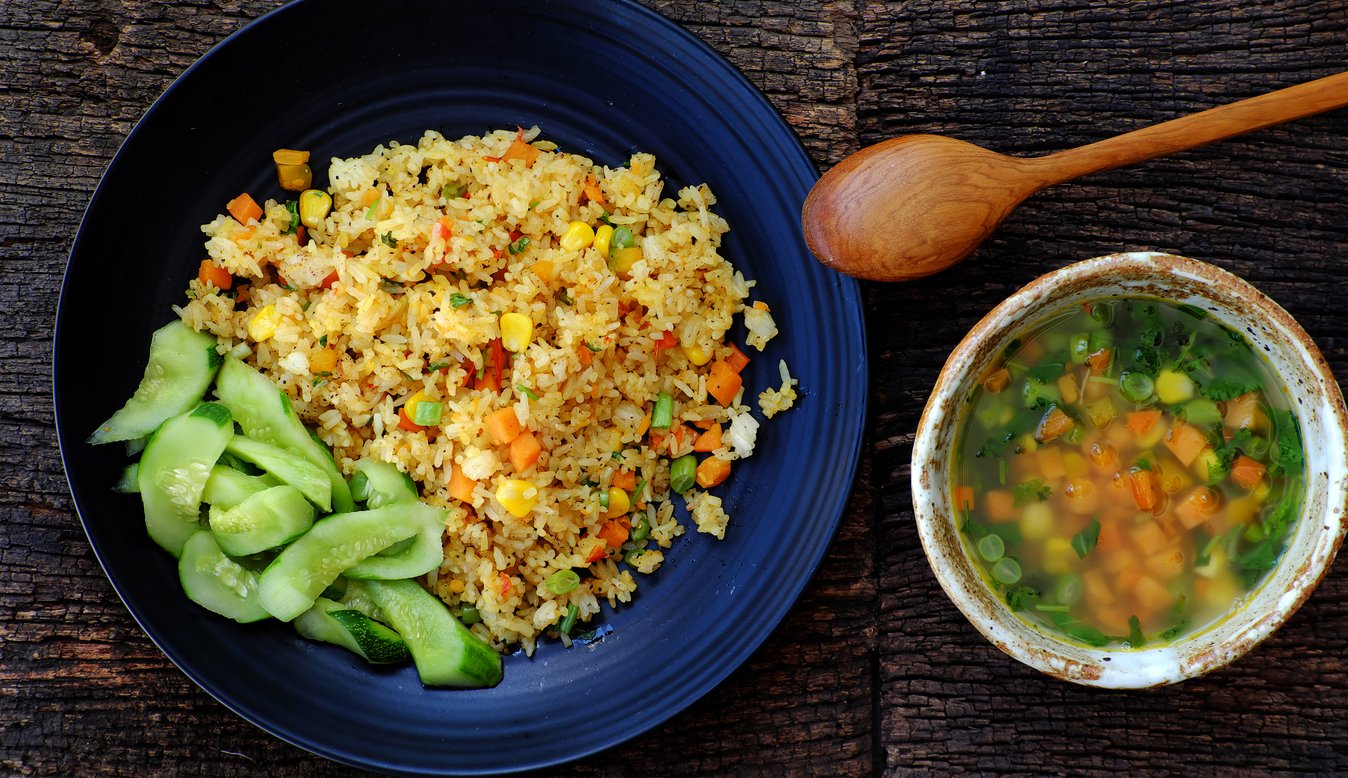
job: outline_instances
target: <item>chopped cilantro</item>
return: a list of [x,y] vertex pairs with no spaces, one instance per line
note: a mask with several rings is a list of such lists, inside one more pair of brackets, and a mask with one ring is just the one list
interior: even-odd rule
[[468,305],[472,302],[472,298],[457,292],[451,294],[450,299],[451,306],[456,309]]
[[295,234],[300,224],[300,219],[297,200],[289,200],[284,204],[290,216],[289,225],[285,234]]
[[569,295],[568,290],[564,288],[559,291],[559,298],[561,303],[569,306],[573,305],[573,301]]
[[328,342],[328,338],[326,334],[319,337],[318,343],[322,347],[326,347]]
[[451,365],[451,362],[447,361],[439,361],[430,364],[427,368],[428,372],[434,372],[445,369]]
[[541,201],[537,199],[531,201],[528,205],[528,210],[532,210],[538,206]]
[[1206,317],[1207,313],[1205,310],[1197,306],[1188,304],[1178,305],[1179,311],[1196,319],[1202,319]]
[[1095,519],[1090,526],[1078,533],[1072,538],[1071,545],[1080,558],[1084,558],[1096,545],[1098,541],[1101,525],[1099,521]]
[[388,232],[380,236],[381,241],[390,248],[398,248],[399,242],[393,237],[391,232]]
[[1181,619],[1160,634],[1161,639],[1169,641],[1179,636],[1188,626],[1188,619]]
[[465,183],[451,183],[444,186],[442,190],[442,195],[444,199],[448,200],[462,196],[466,191],[469,186]]
[[311,385],[315,388],[319,387],[328,382],[329,378],[316,378]]
[[1020,611],[1029,610],[1035,607],[1040,596],[1040,592],[1032,587],[1021,585],[1008,588],[1005,595],[1008,606],[1014,611]]
[[1246,381],[1225,379],[1212,382],[1201,388],[1200,392],[1203,397],[1215,402],[1224,402],[1252,391],[1256,391],[1259,387],[1257,383]]
[[1074,619],[1066,613],[1054,613],[1052,619],[1053,623],[1067,636],[1094,647],[1103,647],[1113,641],[1097,629]]
[[1142,632],[1139,617],[1133,614],[1129,619],[1130,632],[1126,639],[1131,648],[1137,648],[1145,645],[1146,639]]
[[585,345],[590,351],[594,353],[598,353],[602,351],[602,347],[594,345],[587,341],[586,340]]
[[1047,500],[1053,489],[1042,479],[1030,479],[1013,487],[1014,507],[1020,507],[1032,501],[1037,501],[1041,502]]

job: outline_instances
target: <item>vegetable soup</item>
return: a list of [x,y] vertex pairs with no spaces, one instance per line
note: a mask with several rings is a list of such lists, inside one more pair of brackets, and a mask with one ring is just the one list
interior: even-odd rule
[[1093,303],[1040,324],[1012,343],[985,374],[965,410],[952,476],[952,499],[967,552],[1014,612],[1047,631],[1093,646],[1137,647],[1167,642],[1210,625],[1237,607],[1277,563],[1301,505],[1304,478],[1301,436],[1279,379],[1243,336],[1217,322],[1202,309],[1149,298],[1113,298]]

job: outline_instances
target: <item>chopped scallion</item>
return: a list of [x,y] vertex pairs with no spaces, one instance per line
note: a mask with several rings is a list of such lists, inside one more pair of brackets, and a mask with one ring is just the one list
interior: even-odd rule
[[694,455],[689,454],[673,460],[670,469],[670,486],[673,491],[680,493],[688,491],[695,483],[697,460]]
[[659,392],[652,414],[651,429],[669,429],[673,420],[673,399],[671,394],[667,392]]
[[527,236],[523,236],[515,241],[510,243],[508,247],[508,250],[511,255],[517,255],[523,252],[530,244],[530,240]]
[[430,426],[437,425],[441,421],[443,406],[441,402],[434,402],[424,400],[416,403],[412,418],[412,422],[418,426]]
[[530,399],[536,401],[539,399],[538,395],[526,386],[522,384],[517,384],[515,388],[519,391],[524,394]]
[[578,616],[578,606],[573,603],[568,605],[566,613],[560,625],[559,629],[561,634],[569,636],[570,632],[574,629]]
[[580,577],[573,569],[564,569],[554,573],[545,580],[545,586],[550,593],[557,595],[562,595],[571,592],[579,586]]

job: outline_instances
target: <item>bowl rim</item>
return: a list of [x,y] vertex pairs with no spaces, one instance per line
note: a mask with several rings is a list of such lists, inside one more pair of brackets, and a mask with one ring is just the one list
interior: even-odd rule
[[[1225,666],[1268,637],[1300,607],[1330,566],[1346,531],[1348,418],[1339,386],[1315,343],[1284,309],[1243,279],[1214,265],[1161,252],[1122,252],[1080,261],[1040,276],[1002,301],[976,324],[949,355],[925,406],[913,444],[911,482],[915,520],[927,559],[944,592],[977,630],[1006,654],[1046,674],[1076,683],[1104,688],[1141,688],[1170,684]],[[1096,649],[1062,641],[1022,620],[991,593],[968,559],[950,513],[947,459],[960,417],[959,407],[973,377],[1026,323],[1035,323],[1092,295],[1126,296],[1129,281],[1174,285],[1183,279],[1187,296],[1221,306],[1236,297],[1265,319],[1264,335],[1297,357],[1315,381],[1286,387],[1295,408],[1311,400],[1322,430],[1324,480],[1310,477],[1315,473],[1308,451],[1306,499],[1288,544],[1310,549],[1302,565],[1279,587],[1269,586],[1294,559],[1286,551],[1258,588],[1244,598],[1246,603],[1212,625],[1166,645],[1133,650],[1116,648]],[[1324,488],[1324,514],[1309,522],[1308,517],[1315,488]],[[1214,311],[1227,327],[1235,324],[1229,315]],[[1298,413],[1304,429],[1307,410]],[[1248,321],[1241,328],[1254,335]]]

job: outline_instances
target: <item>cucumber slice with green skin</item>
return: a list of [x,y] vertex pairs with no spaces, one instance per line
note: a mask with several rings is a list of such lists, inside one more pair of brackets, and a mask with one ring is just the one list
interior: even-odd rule
[[231,414],[223,405],[206,403],[189,412],[169,419],[154,433],[139,464],[137,475],[147,528],[152,539],[175,557],[180,556],[184,544],[199,528],[201,497],[214,463],[234,437]]
[[241,436],[235,436],[225,451],[231,454],[256,465],[281,482],[293,486],[325,512],[331,509],[332,492],[328,478],[317,466],[285,449]]
[[335,644],[347,648],[372,664],[391,664],[406,661],[411,655],[405,641],[394,631],[374,620],[360,611],[348,608],[338,602],[320,596],[313,607],[303,613],[294,622],[297,631],[306,638]]
[[139,463],[132,463],[125,468],[121,477],[117,484],[114,485],[113,491],[124,494],[138,494],[140,490],[138,480],[138,475]]
[[417,502],[405,504],[410,508],[416,508],[420,515],[421,525],[410,545],[393,553],[379,553],[362,560],[346,570],[344,574],[348,579],[374,579],[391,580],[418,577],[439,569],[444,560],[443,538],[445,529],[444,519],[446,511]]
[[364,500],[369,508],[377,508],[394,503],[419,501],[420,497],[417,487],[411,477],[392,464],[384,461],[363,458],[355,464],[356,473],[351,483],[353,498]]
[[268,476],[251,476],[232,468],[217,464],[212,469],[203,491],[202,500],[215,508],[228,511],[251,496],[277,485],[276,481]]
[[190,410],[201,402],[222,361],[216,350],[216,338],[210,334],[198,333],[180,321],[173,321],[153,333],[145,372],[136,391],[123,407],[95,430],[88,440],[92,445],[147,437],[166,420]]
[[210,531],[199,530],[185,542],[179,562],[179,574],[182,587],[189,599],[210,611],[242,623],[258,621],[270,616],[258,601],[258,575],[225,555]]
[[328,502],[336,512],[352,511],[354,506],[347,483],[338,470],[330,450],[313,436],[294,411],[289,396],[266,376],[235,358],[227,357],[220,370],[215,390],[220,399],[232,412],[247,436],[294,452],[322,470],[329,482],[331,494]]
[[334,514],[316,522],[310,530],[285,547],[263,573],[260,580],[261,603],[271,614],[284,621],[291,621],[313,605],[316,599],[342,572],[363,559],[392,544],[415,535],[424,524],[415,504],[399,504],[374,510]]
[[370,597],[362,581],[341,577],[337,580],[343,587],[344,591],[337,599],[344,608],[356,610],[379,622],[385,622],[386,620],[382,612]]
[[502,678],[502,664],[500,655],[456,620],[442,602],[412,580],[366,581],[364,587],[386,617],[387,621],[406,641],[423,684],[430,686],[477,688],[495,686]]
[[254,494],[229,510],[222,510],[214,506],[210,512],[209,524],[222,550],[230,556],[245,556],[281,546],[307,531],[313,524],[314,508],[299,490],[289,485],[278,485]]

